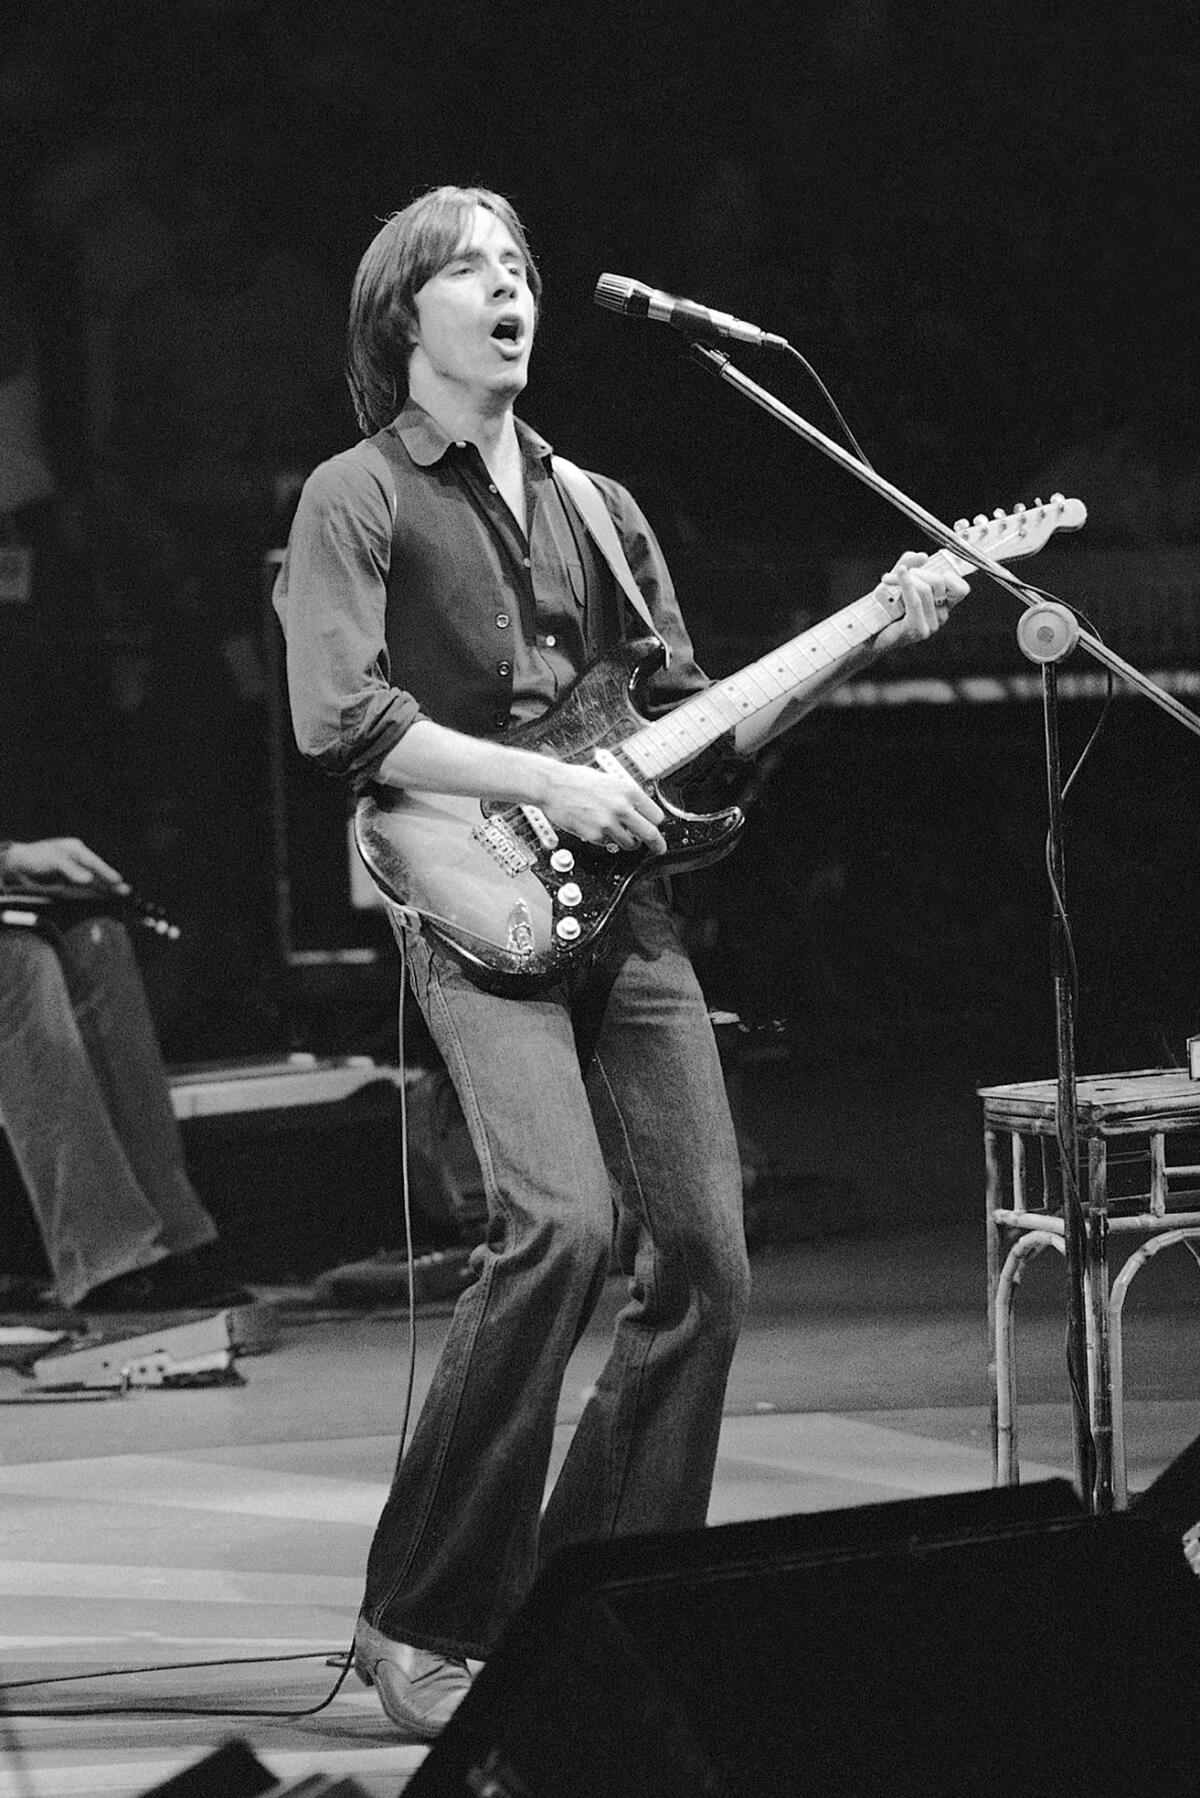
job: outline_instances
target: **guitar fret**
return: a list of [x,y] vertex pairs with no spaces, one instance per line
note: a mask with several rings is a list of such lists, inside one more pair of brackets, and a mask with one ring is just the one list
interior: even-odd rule
[[644,741],[649,734],[649,730],[641,730],[621,745],[621,758],[630,766],[630,770],[635,776],[647,781],[655,778],[664,771],[667,764],[657,764],[652,756],[653,745]]
[[751,665],[734,679],[739,692],[745,692],[746,711],[753,712],[781,697],[787,688],[777,679],[771,680],[769,668],[765,662]]
[[856,619],[843,621],[840,617],[836,616],[822,622],[816,629],[816,634],[823,647],[828,646],[831,661],[841,654],[848,647],[856,647],[866,639],[867,635],[865,628],[860,627]]
[[666,717],[644,727],[624,744],[625,753],[637,764],[645,779],[654,779],[687,762],[713,739],[702,727],[691,711],[691,702],[685,702]]
[[738,704],[736,694],[728,683],[719,683],[697,698],[696,709],[698,714],[710,713],[719,728],[736,723],[745,715],[745,708]]

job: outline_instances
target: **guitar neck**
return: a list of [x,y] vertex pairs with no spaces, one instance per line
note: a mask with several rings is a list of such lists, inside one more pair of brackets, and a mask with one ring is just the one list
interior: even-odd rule
[[[622,753],[645,779],[660,779],[685,766],[740,723],[794,695],[817,676],[827,675],[865,646],[902,614],[903,604],[898,596],[879,588],[788,641],[755,662],[688,699],[660,719],[641,728],[622,745]],[[964,574],[973,564],[943,549],[924,565]]]

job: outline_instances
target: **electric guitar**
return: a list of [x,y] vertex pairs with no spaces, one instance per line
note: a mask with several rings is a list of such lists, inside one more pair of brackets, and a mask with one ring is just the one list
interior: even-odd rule
[[[375,785],[362,794],[356,808],[354,837],[374,883],[457,961],[480,988],[506,996],[526,996],[558,980],[596,949],[633,883],[647,874],[678,872],[712,863],[733,849],[745,819],[738,806],[700,814],[682,809],[661,787],[741,721],[794,696],[820,676],[820,698],[854,654],[903,613],[896,589],[883,586],[650,722],[636,708],[637,687],[662,663],[662,646],[652,637],[627,642],[590,665],[567,694],[543,717],[505,733],[500,741],[571,762],[623,769],[654,795],[666,814],[660,828],[669,848],[664,856],[643,848],[621,852],[559,833],[537,807]],[[1055,495],[1049,503],[955,525],[959,538],[999,561],[1036,553],[1056,530],[1078,529],[1087,519],[1083,503]],[[974,564],[942,548],[925,565],[967,574]]]

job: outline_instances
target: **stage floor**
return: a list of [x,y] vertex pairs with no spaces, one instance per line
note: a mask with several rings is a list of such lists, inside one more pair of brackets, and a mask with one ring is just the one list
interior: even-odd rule
[[[350,1774],[368,1794],[394,1798],[427,1751],[392,1739],[375,1699],[351,1677],[330,1705],[319,1710],[353,1630],[367,1545],[393,1463],[407,1364],[405,1313],[305,1310],[294,1293],[276,1292],[283,1327],[276,1347],[239,1362],[244,1385],[136,1392],[122,1398],[5,1409],[0,1484],[3,1675],[8,1716],[0,1715],[0,1798],[134,1798],[238,1735],[281,1781],[316,1772]],[[881,1229],[764,1248],[754,1255],[755,1297],[729,1386],[711,1521],[746,1520],[981,1488],[990,1484],[982,1222],[976,1220],[889,1233]],[[1200,1391],[1195,1350],[1200,1284],[1187,1257],[1166,1257],[1130,1299],[1125,1336],[1130,1488],[1141,1488],[1200,1433]],[[1025,1480],[1072,1472],[1058,1257],[1047,1257],[1027,1275],[1021,1294],[1022,1462]],[[614,1281],[572,1363],[559,1416],[560,1455],[598,1368],[621,1291]],[[445,1326],[446,1307],[417,1318],[416,1402],[421,1401]],[[4,1370],[0,1397],[13,1397],[26,1383]]]

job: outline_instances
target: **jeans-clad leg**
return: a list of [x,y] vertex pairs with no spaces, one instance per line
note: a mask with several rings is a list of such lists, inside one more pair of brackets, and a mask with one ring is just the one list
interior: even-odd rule
[[[383,1512],[370,1555],[364,1613],[385,1635],[444,1653],[485,1657],[526,1596],[539,1564],[539,1517],[563,1374],[608,1273],[612,1243],[613,1189],[578,1061],[577,1027],[588,1049],[595,1034],[604,1117],[613,1124],[620,1106],[629,1165],[638,1172],[642,1194],[628,1215],[647,1218],[659,1241],[643,1248],[608,1370],[583,1422],[561,1501],[550,1506],[553,1538],[704,1521],[728,1365],[747,1294],[738,1161],[708,1021],[693,975],[660,906],[639,903],[654,922],[638,926],[647,954],[623,932],[569,1005],[565,992],[521,1002],[488,997],[421,941],[410,946],[414,987],[458,1090],[480,1161],[489,1204],[488,1242],[477,1252],[477,1279],[458,1302],[431,1390]],[[582,1497],[595,1469],[598,1489]],[[652,1124],[656,1144],[641,1141]]]
[[177,1132],[173,1149],[157,1112],[166,1098],[164,1077],[131,949],[119,925],[92,919],[65,932],[60,953],[32,931],[0,930],[0,1114],[31,1201],[60,1299],[70,1306],[100,1282],[211,1239],[216,1232],[180,1167]]
[[740,1160],[712,1027],[691,966],[665,907],[637,895],[628,912],[638,951],[624,959],[589,1062],[588,1085],[610,1165],[621,1168],[621,1197],[615,1246],[628,1281],[628,1300],[618,1317],[611,1353],[578,1424],[542,1523],[542,1558],[566,1542],[638,1532],[701,1527],[706,1520],[728,1372],[750,1292],[743,1219]]
[[217,1228],[196,1192],[186,1168],[182,1139],[171,1101],[169,1085],[145,991],[128,933],[114,920],[102,918],[64,932],[60,953],[71,1003],[113,1126],[139,1186],[158,1216],[158,1241],[165,1254],[175,1255],[214,1241]]

